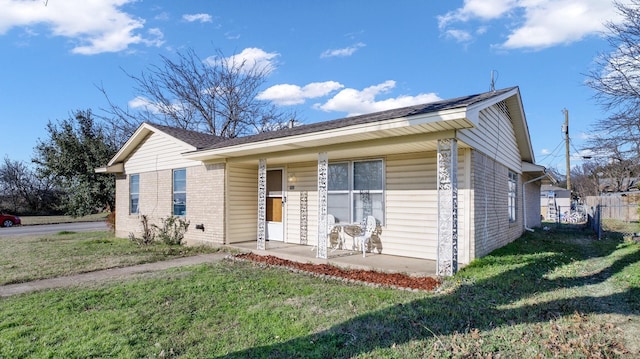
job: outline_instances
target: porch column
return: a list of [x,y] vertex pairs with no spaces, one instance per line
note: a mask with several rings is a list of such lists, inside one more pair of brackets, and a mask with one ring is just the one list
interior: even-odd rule
[[266,186],[267,172],[267,163],[266,159],[259,159],[258,172],[258,215],[257,238],[257,250],[265,250],[266,236],[266,198],[267,190]]
[[328,245],[327,221],[328,207],[328,156],[327,152],[322,152],[318,154],[318,220],[317,257],[320,258],[327,259],[328,257],[327,249]]
[[457,185],[457,139],[443,139],[438,141],[437,164],[438,219],[438,243],[437,266],[437,275],[444,276],[451,276],[457,272],[458,262],[457,256],[458,250],[458,208]]

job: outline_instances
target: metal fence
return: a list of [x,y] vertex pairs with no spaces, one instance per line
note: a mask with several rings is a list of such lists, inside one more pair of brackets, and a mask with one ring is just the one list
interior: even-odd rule
[[589,209],[589,224],[594,231],[598,236],[598,240],[604,237],[611,238],[617,238],[622,239],[636,237],[640,230],[640,224],[638,220],[638,204],[609,205],[605,204],[599,204]]

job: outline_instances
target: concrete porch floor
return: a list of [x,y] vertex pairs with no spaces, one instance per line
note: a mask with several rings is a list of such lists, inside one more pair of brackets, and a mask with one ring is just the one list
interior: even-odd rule
[[362,257],[362,253],[357,251],[337,250],[333,251],[329,248],[328,255],[328,259],[316,258],[317,250],[312,246],[271,241],[266,241],[266,250],[257,250],[257,241],[249,241],[225,245],[228,247],[237,249],[246,252],[251,252],[261,255],[269,255],[284,259],[302,263],[329,264],[338,267],[350,269],[373,270],[389,273],[404,273],[412,276],[425,277],[434,277],[436,272],[436,261],[430,260],[374,253],[367,253],[365,258]]

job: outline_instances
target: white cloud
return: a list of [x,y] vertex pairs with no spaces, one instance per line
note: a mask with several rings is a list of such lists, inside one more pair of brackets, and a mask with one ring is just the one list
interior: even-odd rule
[[459,42],[468,42],[472,38],[465,36],[454,36],[458,34],[472,34],[481,35],[486,32],[480,29],[473,31],[460,29],[459,26],[473,26],[478,21],[484,23],[501,19],[508,20],[508,33],[504,42],[497,47],[512,49],[524,48],[529,49],[539,49],[579,41],[587,36],[596,35],[605,29],[604,25],[606,21],[619,21],[620,17],[613,4],[613,0],[466,0],[463,7],[438,17],[439,27],[443,33]]
[[548,149],[544,148],[543,148],[540,153],[542,155],[546,155],[550,154],[550,151]]
[[445,33],[448,38],[452,38],[456,40],[458,42],[467,42],[471,40],[472,38],[472,34],[467,31],[456,29],[450,29],[445,31]]
[[[225,59],[228,63],[238,65],[245,61],[249,69],[255,65],[256,69],[262,70],[267,74],[271,73],[276,67],[275,59],[280,55],[277,53],[268,53],[261,49],[257,48],[246,48],[240,53],[229,57]],[[216,56],[210,56],[203,62],[213,65],[220,64],[220,59]]]
[[388,92],[396,86],[395,81],[389,80],[380,84],[368,87],[360,91],[355,89],[349,88],[343,89],[332,98],[323,104],[315,104],[314,108],[329,112],[329,111],[346,112],[349,116],[380,111],[436,101],[441,99],[435,93],[419,94],[415,96],[410,96],[404,95],[379,101],[375,101],[377,96]]
[[295,105],[302,104],[308,99],[323,97],[336,90],[345,87],[341,84],[334,81],[328,81],[324,82],[319,82],[311,83],[302,87],[297,85],[283,84],[273,86],[260,93],[257,97],[258,99],[271,101],[278,105]]
[[128,102],[128,106],[133,109],[147,112],[155,114],[163,114],[179,112],[183,111],[187,107],[184,103],[178,102],[171,103],[169,104],[165,104],[158,102],[155,103],[146,98],[142,96],[137,96]]
[[133,16],[121,10],[122,6],[136,0],[77,0],[51,1],[46,6],[40,1],[8,0],[0,0],[0,35],[4,34],[11,29],[17,27],[29,27],[39,25],[46,26],[51,35],[72,39],[77,44],[71,51],[78,54],[90,55],[106,52],[117,52],[125,50],[131,45],[142,44],[153,46],[157,46],[162,43],[162,37],[157,34],[151,34],[152,38],[145,38],[139,32],[144,26],[145,20]]
[[343,57],[350,56],[354,53],[360,48],[366,46],[365,44],[361,42],[346,48],[338,49],[330,49],[325,51],[321,54],[321,58],[334,57]]
[[190,22],[194,22],[198,21],[203,23],[206,22],[212,22],[212,16],[208,14],[202,13],[198,13],[200,14],[185,14],[181,17],[186,21]]
[[442,29],[447,27],[450,23],[461,22],[466,22],[473,18],[479,18],[485,20],[492,20],[500,17],[514,8],[517,1],[515,0],[465,0],[463,8],[451,11],[444,15],[438,17],[439,27]]
[[128,106],[135,109],[144,108],[155,107],[149,100],[141,96],[138,96],[128,102]]
[[617,11],[610,1],[602,0],[585,0],[581,1],[573,0],[566,0],[562,1],[544,1],[536,6],[526,7],[524,24],[509,35],[507,41],[502,44],[504,48],[543,48],[578,41],[589,35],[597,34],[605,29],[604,23],[608,20],[618,19]]

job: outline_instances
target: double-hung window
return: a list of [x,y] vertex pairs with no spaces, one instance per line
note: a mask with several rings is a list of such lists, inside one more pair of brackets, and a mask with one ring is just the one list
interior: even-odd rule
[[139,174],[131,174],[129,180],[129,214],[139,214],[139,199],[140,179]]
[[368,215],[374,216],[379,223],[384,224],[384,165],[382,160],[366,160],[335,163],[329,164],[328,183],[328,213],[334,216],[337,221],[345,223],[359,223],[364,221]]
[[177,169],[173,171],[173,215],[178,216],[186,216],[186,169]]
[[516,214],[517,212],[517,186],[518,178],[516,172],[509,171],[508,176],[508,204],[509,222],[515,222],[517,218]]

